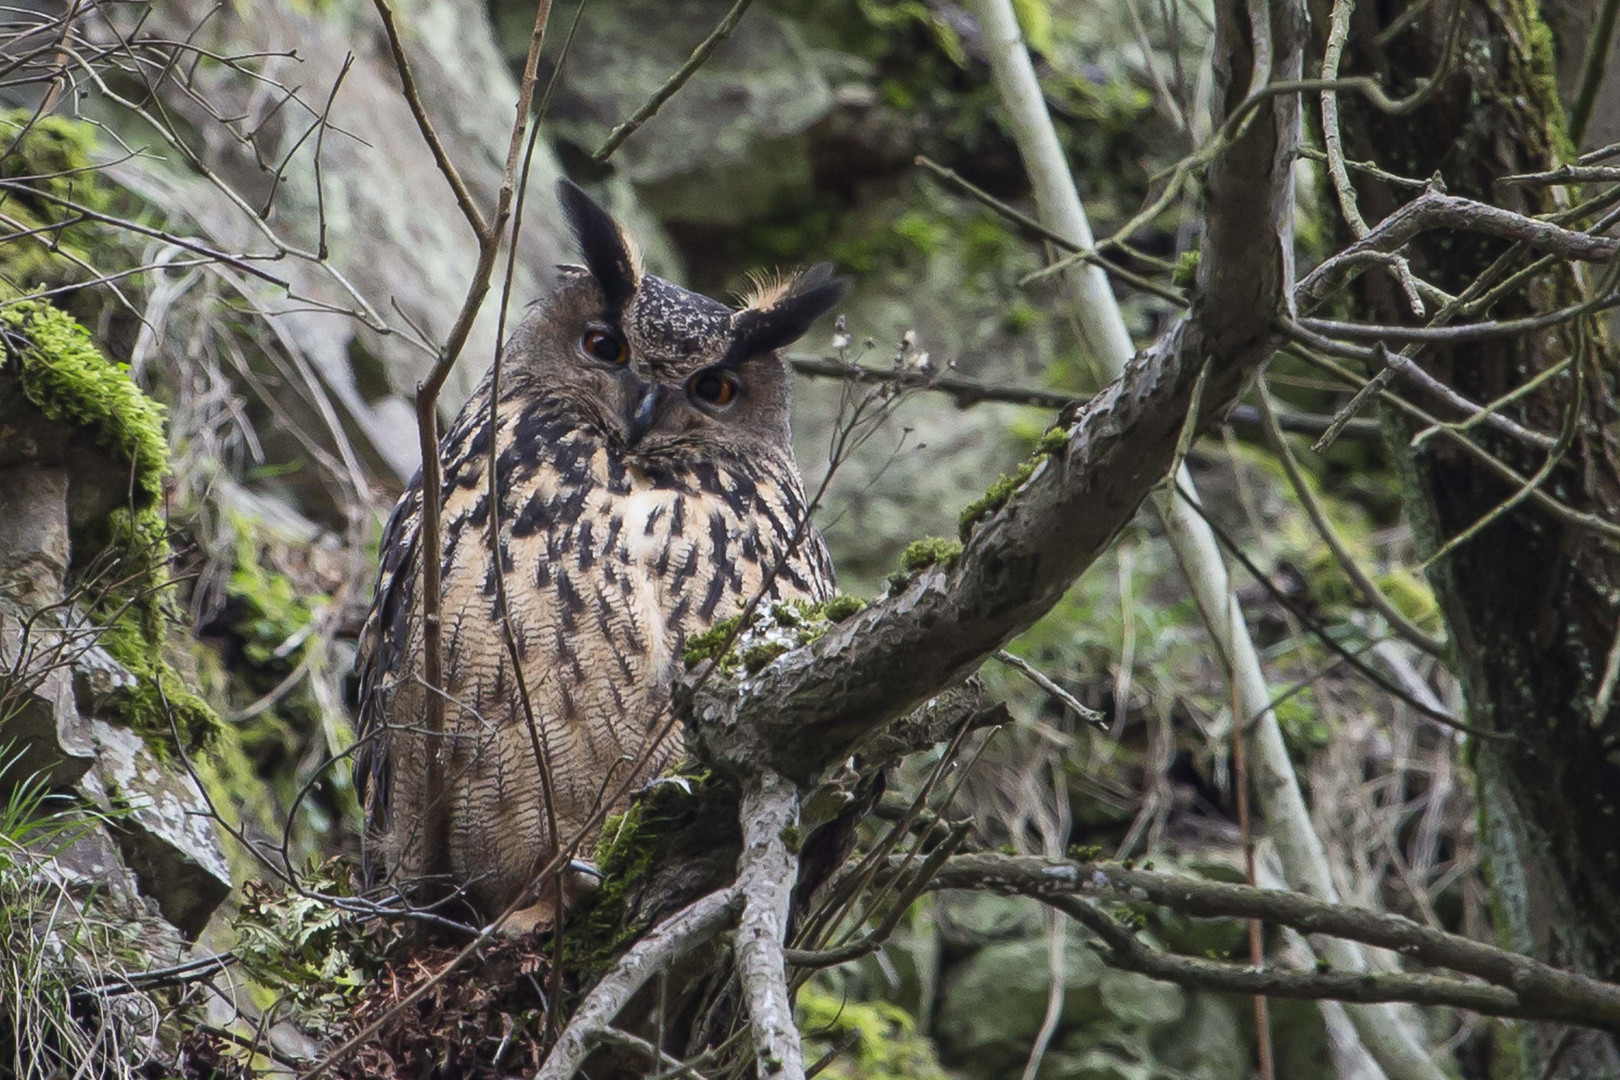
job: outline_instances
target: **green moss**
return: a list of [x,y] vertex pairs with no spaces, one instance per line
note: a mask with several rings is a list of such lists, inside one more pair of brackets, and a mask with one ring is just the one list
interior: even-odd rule
[[187,749],[200,748],[219,728],[218,718],[171,665],[163,650],[169,636],[163,603],[171,583],[167,567],[170,557],[166,524],[158,506],[167,469],[165,410],[134,385],[125,367],[106,360],[80,323],[44,301],[21,301],[0,309],[6,356],[15,365],[23,395],[49,418],[88,430],[96,444],[131,471],[133,505],[111,511],[103,520],[74,531],[75,564],[86,585],[88,615],[102,627],[98,643],[137,678],[136,685],[112,694],[111,706],[161,754],[172,742],[171,716]]
[[1058,451],[1067,445],[1070,440],[1070,434],[1066,428],[1059,426],[1055,426],[1045,431],[1037,443],[1036,449],[1037,453],[1049,455]]
[[16,362],[23,394],[50,418],[91,430],[96,444],[132,466],[135,485],[144,502],[160,496],[167,463],[167,445],[164,433],[165,410],[134,385],[125,366],[109,362],[95,346],[87,331],[69,315],[43,301],[21,301],[0,309],[0,324],[6,332],[6,354]]
[[188,688],[186,681],[164,656],[161,643],[154,643],[138,619],[114,618],[103,625],[97,643],[137,678],[134,686],[111,693],[110,704],[120,717],[142,736],[157,755],[165,757],[177,731],[182,745],[189,754],[209,745],[221,731],[221,723],[210,706]]
[[1279,703],[1274,711],[1287,747],[1299,761],[1303,761],[1313,752],[1329,745],[1332,740],[1332,729],[1322,717],[1308,688]]
[[95,129],[88,123],[57,116],[34,117],[32,109],[16,109],[0,112],[0,137],[4,146],[0,175],[9,180],[23,180],[34,190],[100,210],[106,210],[111,204],[110,190],[96,182],[96,165],[91,155],[96,139]]
[[1191,288],[1195,282],[1200,259],[1200,251],[1196,249],[1181,252],[1172,275],[1172,285],[1183,288]]
[[0,197],[0,210],[15,223],[5,230],[32,234],[6,245],[0,276],[10,283],[12,292],[81,280],[87,275],[82,264],[94,262],[93,251],[109,241],[126,245],[130,241],[110,226],[80,220],[80,214],[57,200],[63,200],[101,213],[113,208],[116,190],[103,179],[90,153],[95,141],[95,129],[89,124],[60,117],[34,117],[32,110],[0,110],[0,178],[13,182]]
[[817,603],[801,600],[781,602],[755,614],[752,629],[776,629],[791,631],[790,635],[746,645],[740,653],[733,647],[742,636],[740,616],[722,620],[709,629],[689,639],[682,658],[687,668],[692,668],[705,661],[718,661],[723,674],[734,675],[740,668],[755,674],[791,648],[810,644],[826,633],[833,626],[863,609],[866,602],[854,597],[837,595],[826,601]]
[[789,644],[779,641],[771,641],[754,646],[744,651],[741,658],[744,668],[751,674],[756,674],[761,671],[776,659],[791,649]]
[[723,789],[724,781],[704,769],[679,774],[644,790],[624,813],[606,818],[593,857],[602,878],[600,888],[569,916],[564,967],[580,978],[581,985],[610,964],[646,929],[628,919],[629,898],[645,886],[647,877],[666,861],[668,854],[710,799]]
[[733,639],[740,634],[742,626],[742,616],[736,616],[716,622],[712,627],[687,640],[683,658],[686,667],[691,668],[707,660],[722,660]]
[[314,616],[314,610],[288,575],[265,564],[261,545],[257,542],[251,521],[233,521],[236,534],[234,566],[225,588],[233,606],[232,626],[242,640],[243,653],[250,664],[278,676],[290,671],[302,656],[302,648],[284,652],[288,641],[307,626]]
[[998,511],[1013,494],[1028,481],[1042,461],[1060,451],[1069,442],[1069,434],[1062,426],[1048,428],[1037,441],[1032,454],[1011,473],[1003,475],[989,487],[985,493],[964,507],[959,517],[959,532],[963,542],[967,539],[976,523]]
[[962,552],[962,544],[958,541],[942,537],[930,536],[912,542],[903,551],[900,560],[903,569],[910,572],[917,572],[934,565],[948,567],[953,564]]
[[828,991],[813,981],[799,992],[797,1003],[800,1025],[807,1041],[807,1057],[818,1057],[852,1037],[850,1049],[834,1058],[822,1075],[841,1080],[944,1080],[945,1076],[931,1041],[917,1032],[915,1020],[900,1007],[886,1002],[851,1001]]
[[791,853],[797,855],[802,848],[803,837],[801,829],[795,825],[787,825],[781,830],[779,837]]
[[1574,162],[1580,153],[1570,139],[1558,87],[1554,34],[1542,16],[1540,4],[1535,0],[1522,0],[1521,12],[1528,28],[1529,56],[1523,72],[1528,89],[1538,114],[1546,118],[1548,145],[1547,150],[1554,161]]
[[973,527],[979,520],[988,517],[1001,508],[1016,490],[1032,476],[1038,462],[1044,455],[1024,461],[1012,474],[1004,474],[991,484],[984,494],[967,505],[962,511],[959,518],[959,530],[963,541],[969,536]]
[[835,623],[844,621],[864,609],[866,605],[865,601],[858,598],[840,594],[833,597],[822,605],[822,612],[828,620]]

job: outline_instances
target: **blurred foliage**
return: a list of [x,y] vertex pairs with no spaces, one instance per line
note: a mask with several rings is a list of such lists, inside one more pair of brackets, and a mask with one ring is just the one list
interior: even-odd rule
[[944,1080],[947,1074],[941,1068],[931,1042],[917,1034],[915,1018],[899,1007],[882,1001],[855,1001],[839,997],[813,982],[800,990],[797,999],[798,1020],[805,1039],[807,1063],[832,1053],[833,1057],[821,1074],[839,1080]]

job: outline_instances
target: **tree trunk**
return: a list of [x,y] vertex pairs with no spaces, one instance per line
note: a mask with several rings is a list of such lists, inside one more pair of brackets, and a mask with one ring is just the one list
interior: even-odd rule
[[[1620,709],[1599,704],[1600,686],[1616,640],[1620,553],[1614,542],[1525,500],[1480,530],[1429,569],[1447,620],[1472,722],[1503,737],[1474,742],[1486,860],[1498,933],[1514,948],[1609,980],[1620,975],[1620,755]],[[1495,183],[1503,176],[1552,168],[1571,158],[1555,81],[1551,37],[1533,2],[1488,0],[1432,7],[1382,48],[1374,40],[1392,13],[1370,7],[1357,13],[1344,75],[1375,73],[1395,93],[1411,94],[1440,67],[1454,10],[1462,21],[1449,72],[1416,111],[1403,117],[1380,114],[1358,99],[1345,101],[1348,154],[1420,180],[1438,173],[1449,191],[1531,214],[1554,212],[1560,204],[1547,190]],[[1576,365],[1502,412],[1556,439],[1572,406],[1577,410],[1572,444],[1541,485],[1543,491],[1579,511],[1612,515],[1618,489],[1612,434],[1615,364],[1601,315],[1585,325],[1486,340],[1426,346],[1416,357],[1425,369],[1474,402],[1486,403],[1574,356]],[[1519,490],[1451,440],[1433,437],[1414,450],[1408,444],[1421,425],[1386,408],[1413,524],[1427,555],[1466,531]],[[1436,231],[1409,248],[1415,273],[1455,295],[1508,247],[1499,241]],[[1525,1027],[1517,1049],[1521,1076],[1616,1076],[1612,1040],[1587,1034],[1565,1047],[1553,1073],[1543,1072],[1563,1032]],[[1500,319],[1551,311],[1582,298],[1582,270],[1561,263],[1481,316]],[[1373,321],[1411,324],[1414,318],[1394,277],[1380,271],[1362,277],[1359,294]],[[1545,468],[1547,452],[1483,425],[1468,437],[1526,478]],[[1357,180],[1365,217],[1374,222],[1411,196],[1388,185]]]

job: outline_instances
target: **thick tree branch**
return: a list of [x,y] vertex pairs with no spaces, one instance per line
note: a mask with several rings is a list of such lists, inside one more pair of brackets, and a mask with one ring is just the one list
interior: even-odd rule
[[1287,253],[1281,241],[1289,205],[1288,162],[1293,148],[1269,118],[1279,98],[1266,99],[1251,124],[1212,161],[1200,281],[1190,312],[1105,389],[1060,423],[1063,444],[1044,454],[1025,483],[972,533],[954,566],[925,570],[904,592],[841,623],[811,646],[795,650],[741,684],[688,681],[685,692],[698,741],[715,762],[748,774],[767,764],[804,783],[894,719],[973,671],[982,660],[1049,611],[1073,580],[1100,555],[1170,468],[1202,365],[1209,364],[1197,426],[1208,428],[1276,345],[1276,319],[1287,308]]
[[[1252,919],[1392,950],[1432,967],[1445,967],[1486,981],[1501,991],[1431,976],[1405,976],[1406,982],[1391,982],[1389,975],[1342,971],[1314,981],[1294,976],[1292,986],[1265,992],[1353,1001],[1398,1000],[1424,1002],[1438,993],[1447,1003],[1495,1015],[1551,1019],[1620,1031],[1620,988],[1483,942],[1426,927],[1402,917],[1319,900],[1300,893],[1216,882],[1194,877],[1130,869],[1114,864],[983,854],[949,858],[929,884],[930,889],[978,889],[1045,900],[1083,895],[1126,902],[1151,902],[1192,916]],[[1232,983],[1232,966],[1196,960],[1196,970],[1171,957],[1151,961],[1154,971],[1140,966],[1147,947],[1135,942],[1126,952],[1129,967],[1182,982],[1247,993],[1255,990],[1248,982]],[[1061,908],[1079,918],[1083,915],[1070,902]],[[1096,920],[1089,913],[1081,919],[1090,927]],[[1117,943],[1105,936],[1110,949]]]
[[651,931],[617,961],[611,971],[598,982],[573,1015],[556,1045],[552,1048],[534,1080],[570,1080],[593,1048],[611,1040],[612,1024],[622,1009],[650,978],[685,953],[717,936],[736,916],[742,903],[739,889],[728,888],[699,899]]
[[794,1019],[786,976],[784,945],[791,894],[797,877],[797,857],[787,841],[799,826],[799,794],[792,783],[768,768],[745,789],[741,802],[743,849],[739,856],[737,886],[745,906],[735,936],[738,975],[748,1012],[759,1076],[776,1080],[805,1080],[802,1043]]

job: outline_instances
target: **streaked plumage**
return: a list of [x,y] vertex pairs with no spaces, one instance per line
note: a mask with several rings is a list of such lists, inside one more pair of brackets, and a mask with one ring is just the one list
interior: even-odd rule
[[[821,536],[806,523],[807,503],[788,437],[789,377],[775,350],[797,338],[844,293],[820,268],[762,295],[738,311],[642,272],[616,224],[577,189],[565,184],[562,196],[587,266],[562,268],[557,290],[515,332],[508,346],[495,437],[502,564],[511,622],[537,726],[531,734],[502,635],[489,533],[489,377],[442,439],[442,603],[446,718],[441,750],[443,791],[429,790],[420,575],[420,478],[406,491],[385,527],[377,597],[363,635],[360,662],[364,751],[356,769],[367,800],[371,837],[390,875],[405,883],[437,868],[451,877],[486,918],[524,895],[556,849],[548,829],[534,742],[537,734],[550,755],[558,831],[566,840],[580,831],[607,789],[622,782],[633,759],[644,758],[635,786],[658,773],[680,750],[678,729],[644,756],[652,737],[669,726],[669,696],[686,638],[739,610],[750,597],[823,599],[833,592],[833,572]],[[424,851],[422,825],[430,813],[444,813],[444,850]],[[548,921],[554,901],[542,897],[511,924],[519,929]]]

